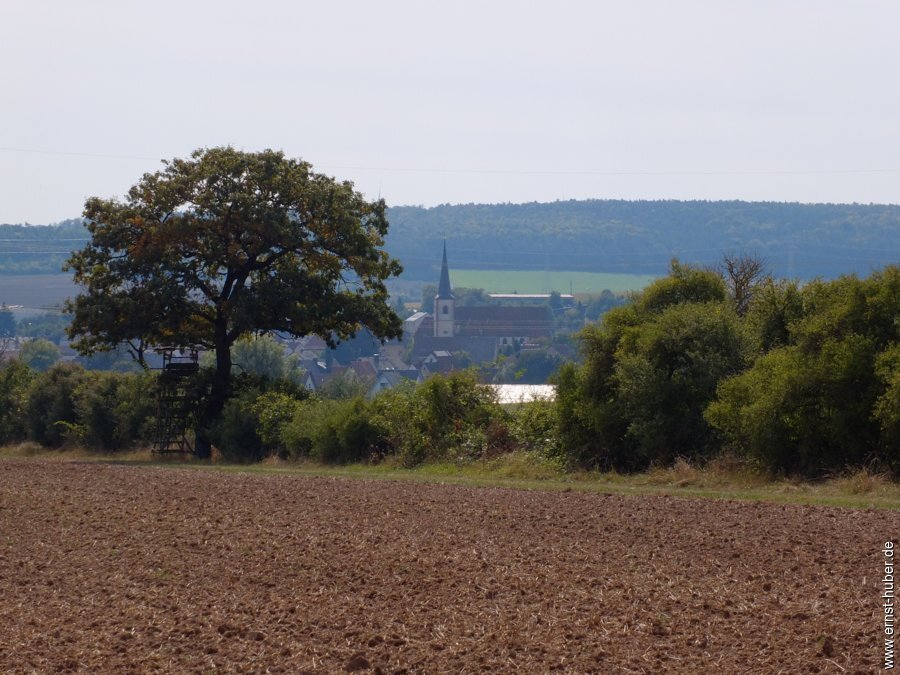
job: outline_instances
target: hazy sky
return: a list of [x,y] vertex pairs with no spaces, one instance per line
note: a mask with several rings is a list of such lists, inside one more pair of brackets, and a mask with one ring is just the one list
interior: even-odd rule
[[380,194],[391,204],[548,201],[575,198],[680,198],[900,203],[900,4],[894,0],[520,1],[249,1],[0,0],[0,222],[45,223],[79,215],[86,196],[120,196],[145,172],[160,169],[159,159],[185,156],[197,147],[229,144],[249,151],[272,147],[311,162],[317,170],[351,180],[371,198]]

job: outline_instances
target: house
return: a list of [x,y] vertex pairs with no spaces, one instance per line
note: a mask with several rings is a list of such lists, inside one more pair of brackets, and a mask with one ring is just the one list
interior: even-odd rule
[[303,359],[300,364],[304,371],[303,381],[303,385],[307,390],[315,392],[319,390],[327,377],[329,372],[324,361],[313,359]]
[[376,364],[378,370],[402,370],[409,367],[404,357],[407,347],[402,341],[389,341],[382,345],[380,351],[377,355]]
[[454,360],[453,356],[449,351],[443,350],[438,350],[430,353],[423,361],[423,368],[427,368],[430,373],[448,373],[454,369]]
[[471,336],[435,337],[429,330],[433,324],[433,320],[430,316],[422,325],[414,337],[411,358],[413,365],[421,364],[428,355],[436,351],[446,351],[451,353],[466,352],[473,363],[478,364],[494,361],[499,353],[499,344],[496,338],[489,336]]
[[403,321],[403,337],[404,341],[414,336],[419,329],[422,322],[431,315],[420,311],[415,313]]
[[284,341],[288,353],[297,356],[301,361],[320,360],[325,359],[325,353],[328,348],[326,343],[322,338],[317,335],[308,335],[301,338]]
[[376,378],[378,370],[373,357],[364,357],[352,361],[349,365],[349,369],[353,371],[362,381],[373,380]]
[[379,372],[373,385],[368,394],[370,398],[385,390],[393,388],[404,382],[409,381],[419,383],[423,381],[422,373],[414,368],[399,370],[384,370]]

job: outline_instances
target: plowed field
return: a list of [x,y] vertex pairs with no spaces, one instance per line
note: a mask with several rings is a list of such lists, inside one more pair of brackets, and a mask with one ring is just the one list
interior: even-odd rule
[[0,461],[0,672],[445,672],[765,672],[876,672],[881,662],[881,546],[899,533],[897,513],[656,497],[631,497],[468,488],[437,485],[12,459]]

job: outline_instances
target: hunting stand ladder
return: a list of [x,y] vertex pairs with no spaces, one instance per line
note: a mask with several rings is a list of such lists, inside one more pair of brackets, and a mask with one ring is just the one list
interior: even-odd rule
[[199,370],[198,349],[192,348],[161,347],[156,350],[163,357],[163,365],[157,379],[157,420],[154,452],[159,454],[174,453],[188,454],[193,453],[193,447],[189,438],[196,416],[198,405],[195,377]]

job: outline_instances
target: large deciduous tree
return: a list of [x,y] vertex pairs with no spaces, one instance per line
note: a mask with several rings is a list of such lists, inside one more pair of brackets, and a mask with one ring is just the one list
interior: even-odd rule
[[[250,153],[222,147],[195,151],[189,159],[172,159],[161,171],[144,175],[129,191],[124,201],[88,198],[84,212],[92,240],[70,258],[68,265],[83,290],[67,307],[74,317],[69,332],[79,352],[90,354],[124,344],[143,365],[145,348],[153,345],[200,346],[214,352],[216,365],[209,398],[201,416],[201,429],[220,413],[229,394],[233,344],[243,335],[276,331],[298,336],[318,334],[331,344],[354,334],[364,326],[381,339],[400,336],[401,321],[389,307],[385,280],[400,273],[402,267],[382,250],[388,226],[383,200],[367,201],[352,185],[312,171],[310,165],[272,150]],[[201,433],[198,438],[199,455],[209,449]]]

